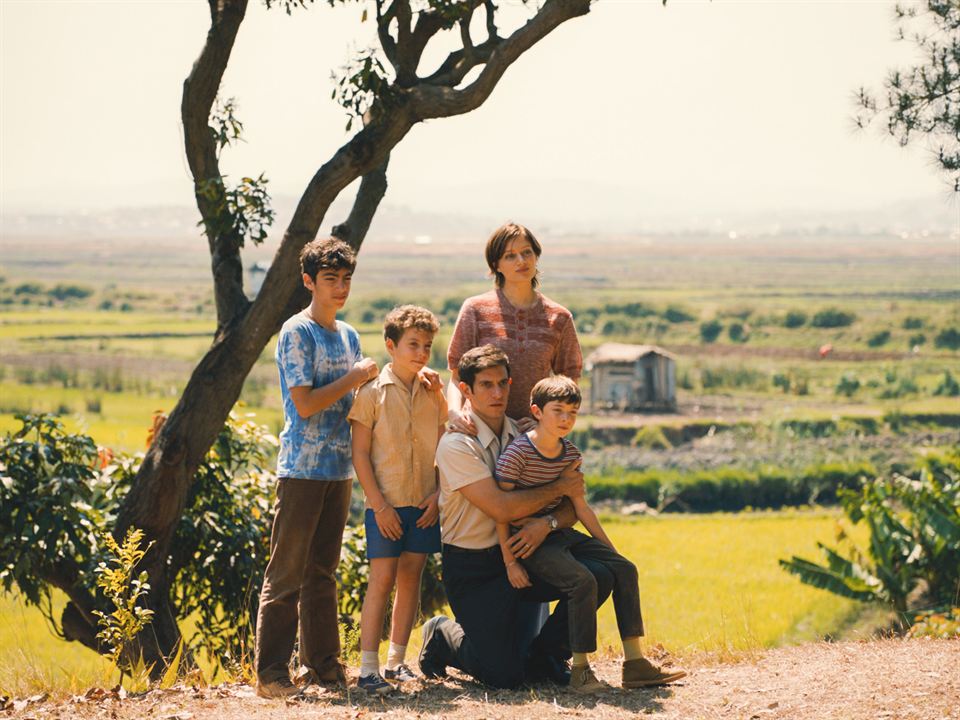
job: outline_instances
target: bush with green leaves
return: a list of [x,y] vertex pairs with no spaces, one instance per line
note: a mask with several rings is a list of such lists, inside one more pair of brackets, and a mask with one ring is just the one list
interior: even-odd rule
[[867,343],[868,347],[880,347],[886,344],[891,339],[891,332],[888,330],[882,330],[875,333],[868,338]]
[[811,326],[819,328],[831,328],[846,327],[852,325],[856,319],[856,314],[844,311],[837,308],[826,308],[816,313],[811,320]]
[[700,327],[700,335],[703,342],[710,343],[714,342],[718,337],[724,327],[718,320],[714,319],[709,321],[702,323]]
[[861,385],[860,381],[855,374],[848,372],[842,375],[835,388],[835,393],[847,397],[852,397],[859,389]]
[[897,475],[863,482],[858,489],[841,492],[840,496],[845,514],[854,525],[864,523],[869,531],[869,546],[862,551],[842,532],[838,534],[838,548],[832,548],[820,543],[826,562],[822,565],[797,556],[779,562],[784,569],[798,576],[802,582],[853,599],[890,605],[910,623],[913,617],[907,612],[914,609],[945,610],[955,606],[960,588],[960,453],[953,451],[941,455],[933,454],[926,457],[920,470],[913,476]]
[[800,327],[807,323],[807,315],[805,312],[797,310],[791,310],[786,313],[783,322],[783,326],[789,329]]
[[960,383],[955,379],[950,371],[946,370],[942,379],[934,391],[935,396],[955,397],[960,396]]
[[[63,634],[50,602],[51,590],[61,588],[81,607],[91,607],[98,596],[97,569],[103,559],[101,535],[113,525],[121,499],[126,496],[143,456],[116,455],[97,447],[90,437],[66,432],[60,421],[45,415],[20,415],[21,430],[0,440],[0,578],[6,591],[17,590],[29,603],[39,606],[55,629]],[[173,588],[178,619],[193,615],[197,630],[190,642],[194,650],[202,648],[217,658],[234,658],[249,645],[259,583],[268,554],[275,476],[264,467],[276,442],[261,426],[233,414],[199,469],[174,541],[169,567],[176,578]]]
[[939,332],[935,338],[934,343],[937,348],[953,350],[960,350],[960,331],[956,328],[947,328]]

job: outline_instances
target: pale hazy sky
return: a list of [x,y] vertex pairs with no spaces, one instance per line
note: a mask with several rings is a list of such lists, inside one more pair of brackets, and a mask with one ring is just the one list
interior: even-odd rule
[[[853,128],[853,92],[860,84],[878,86],[887,69],[912,58],[910,46],[893,42],[892,0],[713,1],[597,0],[590,15],[569,22],[514,64],[483,108],[463,117],[437,120],[416,127],[392,155],[388,202],[421,210],[450,211],[530,207],[591,216],[643,213],[674,215],[725,212],[864,209],[947,194],[923,147],[904,150],[875,130],[857,134]],[[192,203],[191,184],[183,156],[179,115],[181,86],[208,30],[208,10],[204,0],[0,0],[2,83],[0,87],[0,198],[4,212]],[[311,175],[345,139],[345,112],[330,99],[332,70],[346,61],[352,47],[369,45],[373,23],[361,24],[358,4],[332,10],[322,0],[291,17],[251,0],[222,92],[237,97],[248,143],[228,153],[222,165],[232,175],[267,173],[273,193],[298,195]]]

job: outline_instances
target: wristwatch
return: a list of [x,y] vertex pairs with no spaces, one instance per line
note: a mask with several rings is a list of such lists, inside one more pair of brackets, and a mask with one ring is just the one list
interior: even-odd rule
[[549,514],[544,516],[548,523],[551,531],[558,529],[558,522],[556,518],[551,514]]

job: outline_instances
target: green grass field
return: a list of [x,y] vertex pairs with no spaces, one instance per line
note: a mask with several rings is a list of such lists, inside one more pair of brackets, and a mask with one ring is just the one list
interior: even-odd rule
[[[648,645],[658,643],[681,656],[707,651],[724,654],[816,639],[842,630],[860,606],[803,584],[781,570],[776,560],[796,553],[815,558],[815,542],[832,542],[839,514],[823,512],[785,512],[633,519],[606,518],[605,525],[619,550],[638,565]],[[24,607],[16,598],[0,597],[0,690],[21,696],[40,691],[77,692],[88,687],[117,681],[108,664],[90,651],[74,643],[66,643],[54,637],[37,609]],[[606,653],[620,652],[611,602],[600,610],[600,649]],[[419,634],[416,630],[410,645],[419,647]],[[63,598],[58,597],[54,605],[62,608]]]

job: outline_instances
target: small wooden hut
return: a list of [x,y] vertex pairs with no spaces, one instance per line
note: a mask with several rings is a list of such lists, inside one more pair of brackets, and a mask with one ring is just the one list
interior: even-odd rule
[[621,411],[652,410],[676,410],[676,357],[662,348],[652,345],[637,345],[617,343],[604,343],[586,358],[586,369],[591,378],[590,399],[592,410],[613,409]]

